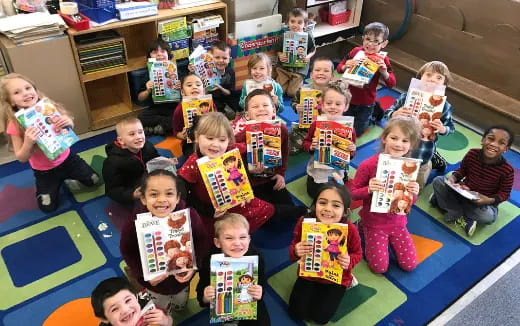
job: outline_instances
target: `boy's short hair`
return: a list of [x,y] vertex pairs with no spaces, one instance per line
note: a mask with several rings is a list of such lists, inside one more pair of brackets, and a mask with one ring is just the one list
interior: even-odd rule
[[447,85],[452,81],[452,77],[447,65],[440,61],[430,61],[423,65],[419,70],[417,74],[417,78],[420,79],[425,72],[429,70],[442,75],[445,77],[445,85]]
[[308,13],[304,10],[301,8],[294,8],[288,12],[287,19],[292,16],[293,17],[302,17],[304,18],[304,22],[307,23],[308,17]]
[[352,95],[348,87],[348,83],[347,85],[343,80],[339,79],[340,80],[333,80],[328,83],[326,90],[324,90],[322,94],[322,95],[324,99],[326,94],[329,90],[333,90],[340,94],[341,94],[345,97],[347,106],[348,106],[351,100],[352,96]]
[[227,213],[223,215],[223,216],[216,220],[214,224],[215,236],[217,239],[225,225],[239,225],[244,227],[248,232],[249,234],[249,228],[250,230],[249,224],[247,220],[243,215],[235,213]]
[[211,45],[210,50],[216,49],[220,50],[224,52],[228,51],[231,52],[231,47],[225,42],[220,40],[215,42]]
[[138,118],[134,117],[127,117],[117,123],[115,127],[117,135],[117,136],[121,136],[122,130],[123,127],[129,124],[136,123],[140,123],[142,126],[142,123]]
[[364,27],[363,35],[367,35],[372,34],[376,36],[382,35],[383,39],[383,42],[387,40],[389,36],[389,28],[385,25],[382,23],[378,22],[374,22],[369,24]]
[[484,132],[482,138],[484,138],[494,129],[505,131],[508,135],[509,136],[508,143],[508,148],[509,146],[510,148],[513,143],[514,139],[514,135],[512,131],[507,127],[504,125],[495,125],[488,127]]
[[160,48],[166,51],[168,55],[168,59],[171,59],[171,48],[169,44],[160,37],[157,38],[157,39],[152,42],[149,46],[147,53],[147,57],[149,58],[151,53],[157,49],[158,48]]
[[119,277],[113,277],[105,280],[98,284],[91,294],[91,304],[94,311],[95,316],[101,319],[106,319],[103,305],[106,299],[112,297],[121,291],[126,289],[135,295],[137,295],[137,292],[129,282],[127,279]]
[[314,67],[314,64],[317,62],[321,61],[325,61],[331,64],[331,70],[333,73],[334,69],[334,64],[330,58],[323,56],[319,56],[313,59],[311,65],[310,70],[311,72]]
[[263,95],[269,98],[272,106],[276,111],[276,107],[270,93],[263,89],[253,89],[246,97],[244,103],[245,111],[249,110],[248,109],[248,106],[250,101],[254,96]]

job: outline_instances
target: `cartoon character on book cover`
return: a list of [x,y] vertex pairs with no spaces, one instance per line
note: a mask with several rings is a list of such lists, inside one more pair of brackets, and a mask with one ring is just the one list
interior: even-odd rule
[[406,189],[406,184],[417,179],[419,168],[422,160],[410,158],[394,158],[387,154],[380,154],[376,173],[376,177],[383,182],[384,190],[373,193],[372,202],[370,211],[380,213],[390,213],[404,215],[409,215],[413,200],[413,196]]
[[304,32],[296,32],[288,31],[284,33],[283,52],[287,57],[287,62],[282,63],[283,66],[292,67],[305,67],[307,63],[305,60],[307,55],[308,41],[308,34]]
[[362,87],[370,82],[373,76],[379,68],[377,61],[386,57],[387,52],[382,51],[376,54],[367,54],[362,50],[357,52],[353,59],[356,60],[356,64],[345,71],[342,77],[344,79],[351,85],[359,87]]
[[210,159],[206,156],[197,160],[198,167],[213,205],[215,209],[228,209],[238,205],[246,200],[254,198],[253,191],[248,179],[240,153],[238,149],[234,149],[225,153],[220,157],[214,159]]
[[[199,116],[209,112],[214,112],[214,107],[211,93],[207,95],[201,96],[196,98],[192,97],[183,97],[182,102],[183,117],[184,121],[184,125],[188,130],[192,128],[195,116]],[[194,141],[188,136],[186,140],[188,144]],[[187,133],[189,136],[190,132]]]
[[61,129],[54,126],[56,119],[62,115],[53,102],[47,98],[43,98],[37,102],[34,106],[27,108],[18,110],[15,114],[15,116],[25,129],[31,126],[37,127],[39,131],[39,136],[36,142],[44,154],[51,160],[55,159],[68,148],[78,141],[78,138],[70,126]]
[[300,93],[300,104],[303,105],[303,109],[299,114],[299,119],[298,123],[300,128],[304,128],[308,129],[311,125],[316,119],[319,114],[318,109],[321,105],[322,97],[322,91],[314,89],[301,88]]
[[195,254],[191,246],[192,240],[190,217],[189,209],[185,209],[170,213],[167,217],[159,217],[153,216],[149,213],[138,214],[135,223],[143,271],[143,277],[146,282],[166,273],[171,274],[183,273],[197,268],[195,258]]
[[181,86],[175,61],[158,61],[154,58],[149,58],[148,61],[149,78],[153,83],[152,98],[154,103],[171,102],[180,102],[181,96],[180,90]]
[[274,168],[282,165],[281,140],[281,121],[276,120],[264,121],[256,121],[252,120],[246,122],[245,130],[246,134],[247,155],[248,167],[249,172],[257,175],[260,174],[264,174],[269,175],[274,173]]
[[438,114],[438,119],[442,113],[446,99],[445,93],[446,87],[445,85],[440,85],[433,83],[422,81],[412,77],[405,102],[403,106],[411,111],[411,115],[415,117],[426,116],[422,113],[428,114],[431,120],[433,120],[433,115]]
[[211,274],[210,279],[211,285],[216,289],[216,297],[214,301],[210,302],[210,323],[220,323],[235,320],[256,320],[257,316],[257,303],[247,291],[250,286],[257,284],[258,276],[258,256],[245,256],[238,258],[225,257],[223,254],[215,254],[211,256],[210,265]]
[[189,57],[189,63],[193,65],[195,70],[195,74],[199,76],[203,82],[203,86],[206,90],[210,90],[214,88],[214,85],[220,83],[221,77],[217,69],[213,58],[211,54],[204,49],[200,44],[192,53]]
[[345,116],[330,120],[324,116],[318,116],[316,124],[315,136],[318,141],[318,147],[314,152],[314,168],[343,170],[346,171],[350,162],[350,153],[347,149],[348,145],[352,144],[353,126],[354,118],[350,116]]
[[312,218],[305,218],[302,224],[302,236],[301,240],[312,244],[313,248],[312,253],[302,257],[300,264],[299,275],[306,277],[317,277],[325,279],[341,285],[343,271],[338,260],[338,256],[347,252],[347,247],[348,225],[340,223],[326,224],[318,222]]

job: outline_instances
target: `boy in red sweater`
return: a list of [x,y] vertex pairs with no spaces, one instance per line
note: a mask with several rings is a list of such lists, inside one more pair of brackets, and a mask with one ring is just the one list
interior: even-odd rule
[[[352,97],[349,108],[345,115],[355,116],[354,127],[357,135],[361,136],[368,127],[374,109],[376,96],[377,85],[380,79],[384,81],[387,87],[391,88],[396,85],[396,79],[391,67],[389,58],[386,56],[378,61],[379,68],[368,84],[364,85],[363,87],[349,86]],[[366,55],[376,54],[380,52],[388,43],[389,30],[387,26],[378,22],[374,22],[365,26],[363,34],[363,45],[352,49],[344,59],[338,65],[336,70],[340,73],[344,73],[346,69],[354,66],[357,62],[352,58],[360,51],[364,51]]]
[[[484,132],[481,143],[482,149],[470,149],[463,159],[459,168],[449,177],[439,176],[434,179],[432,183],[434,191],[430,199],[430,204],[446,212],[444,219],[446,223],[455,222],[465,228],[466,233],[470,238],[474,233],[478,223],[485,224],[493,224],[498,214],[498,205],[509,198],[514,180],[514,169],[502,155],[509,149],[513,141],[513,133],[507,128],[503,126],[492,126]],[[477,192],[479,198],[475,200],[466,199],[448,186],[445,181],[450,181],[463,189]]]

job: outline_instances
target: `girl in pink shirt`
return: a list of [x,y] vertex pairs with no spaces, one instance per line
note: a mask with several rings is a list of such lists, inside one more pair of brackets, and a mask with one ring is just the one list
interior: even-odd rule
[[[36,182],[36,196],[39,208],[45,212],[55,211],[58,206],[58,197],[61,184],[65,181],[71,190],[79,189],[81,185],[92,186],[98,183],[99,177],[87,163],[75,154],[71,154],[69,147],[55,158],[51,160],[44,154],[36,144],[41,132],[35,125],[25,129],[14,115],[18,110],[32,107],[44,96],[36,87],[32,81],[23,75],[12,73],[2,78],[0,82],[0,106],[7,126],[6,134],[10,136],[15,156],[21,162],[28,161],[34,171]],[[73,121],[66,111],[57,106],[61,114],[52,120],[53,131],[64,131],[73,126]]]

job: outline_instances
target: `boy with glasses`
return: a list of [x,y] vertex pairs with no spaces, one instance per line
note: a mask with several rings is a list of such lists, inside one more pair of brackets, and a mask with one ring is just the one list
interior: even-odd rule
[[[368,127],[375,105],[377,84],[381,78],[384,81],[387,87],[391,88],[396,85],[396,79],[391,67],[389,59],[385,56],[377,61],[379,68],[370,81],[370,82],[362,87],[358,87],[351,85],[349,87],[352,97],[349,108],[345,114],[349,116],[354,116],[354,128],[358,136],[361,136]],[[345,58],[341,61],[337,67],[338,73],[343,73],[349,68],[355,65],[356,61],[352,59],[359,51],[364,51],[366,55],[376,54],[380,52],[388,43],[389,30],[387,26],[378,22],[368,24],[364,29],[363,36],[363,45],[352,49]]]

